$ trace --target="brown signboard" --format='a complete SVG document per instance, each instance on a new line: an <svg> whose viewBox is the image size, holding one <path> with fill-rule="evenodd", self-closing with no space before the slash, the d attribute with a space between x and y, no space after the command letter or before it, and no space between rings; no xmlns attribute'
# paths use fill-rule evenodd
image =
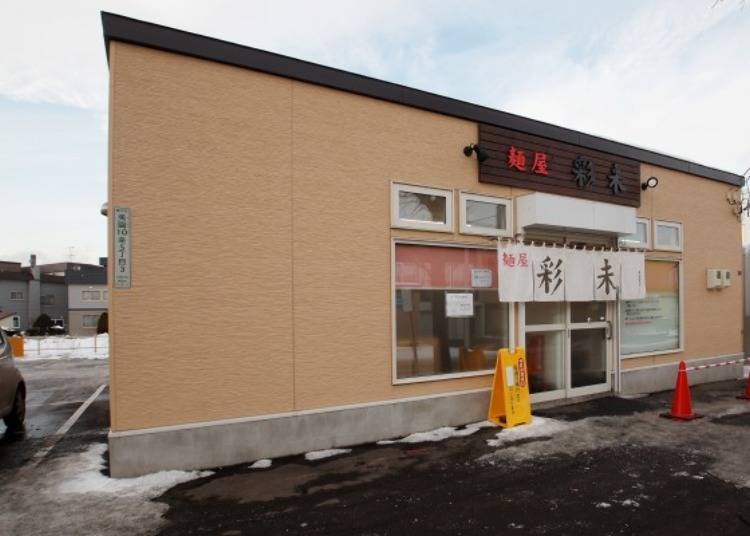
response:
<svg viewBox="0 0 750 536"><path fill-rule="evenodd" d="M479 146L486 151L488 158L479 164L479 182L489 183L509 186L636 207L640 206L640 167L638 162L606 153L486 124L479 123Z"/></svg>

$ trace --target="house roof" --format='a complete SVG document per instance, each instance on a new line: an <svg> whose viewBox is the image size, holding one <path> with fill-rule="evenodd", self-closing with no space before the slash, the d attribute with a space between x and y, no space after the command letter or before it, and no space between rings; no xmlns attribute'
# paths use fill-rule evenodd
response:
<svg viewBox="0 0 750 536"><path fill-rule="evenodd" d="M33 276L31 272L28 268L23 268L19 271L0 271L0 280L13 281L29 281L33 279Z"/></svg>
<svg viewBox="0 0 750 536"><path fill-rule="evenodd" d="M65 283L69 285L73 284L84 285L102 285L107 283L107 277L106 270L102 267L96 267L92 268L86 268L79 270L67 270L64 277Z"/></svg>
<svg viewBox="0 0 750 536"><path fill-rule="evenodd" d="M109 57L109 42L115 40L254 70L362 95L480 123L485 123L580 146L737 186L744 185L744 178L740 175L643 148L509 113L393 83L229 42L102 11L102 20L106 52Z"/></svg>
<svg viewBox="0 0 750 536"><path fill-rule="evenodd" d="M13 316L17 314L16 312L6 312L0 311L0 320Z"/></svg>

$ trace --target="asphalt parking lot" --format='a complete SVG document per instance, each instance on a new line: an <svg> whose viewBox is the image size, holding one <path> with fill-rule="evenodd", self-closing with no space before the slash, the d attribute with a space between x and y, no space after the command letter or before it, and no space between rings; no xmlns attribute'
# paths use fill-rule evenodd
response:
<svg viewBox="0 0 750 536"><path fill-rule="evenodd" d="M354 447L351 452L314 461L297 456L274 460L270 468L254 469L248 464L202 472L172 472L125 480L109 479L106 467L107 398L106 361L64 360L21 363L30 388L27 435L0 440L0 534L217 534L226 536L248 534L667 534L750 534L750 402L735 399L743 384L737 380L692 388L695 409L706 416L693 422L673 422L657 416L669 405L670 392L632 399L610 397L536 412L535 425L504 431L485 427L464 435L433 442L394 443ZM87 400L89 404L63 436L58 433Z"/></svg>

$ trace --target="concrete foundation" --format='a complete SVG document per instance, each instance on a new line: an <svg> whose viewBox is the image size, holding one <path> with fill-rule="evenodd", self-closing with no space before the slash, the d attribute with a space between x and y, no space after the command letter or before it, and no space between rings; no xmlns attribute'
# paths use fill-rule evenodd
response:
<svg viewBox="0 0 750 536"><path fill-rule="evenodd" d="M113 477L131 477L166 469L199 469L236 464L260 459L300 454L308 451L356 445L433 429L443 426L456 426L485 419L489 400L489 389L416 398L249 418L122 432L110 432L109 437L110 470Z"/></svg>
<svg viewBox="0 0 750 536"><path fill-rule="evenodd" d="M113 477L131 477L167 469L202 469L249 462L259 459L301 454L308 451L357 445L434 429L443 426L457 426L485 419L489 400L489 389L481 389L456 393L255 417L121 432L110 432L109 437L110 470ZM622 371L622 394L630 394L662 391L674 388L677 370L677 363ZM743 366L739 364L689 372L690 385L743 377ZM714 363L742 357L735 355L690 361L689 366ZM576 402L580 399L553 401L554 405Z"/></svg>

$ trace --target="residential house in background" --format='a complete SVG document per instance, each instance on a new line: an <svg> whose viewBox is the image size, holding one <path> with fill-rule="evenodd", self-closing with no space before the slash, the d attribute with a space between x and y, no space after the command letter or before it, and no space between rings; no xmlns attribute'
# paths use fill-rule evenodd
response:
<svg viewBox="0 0 750 536"><path fill-rule="evenodd" d="M9 329L24 329L29 328L39 314L39 295L40 287L38 266L22 267L20 262L0 261L0 326ZM32 255L32 264L35 265L35 257Z"/></svg>
<svg viewBox="0 0 750 536"><path fill-rule="evenodd" d="M97 323L102 313L107 311L108 295L106 273L106 258L102 257L98 265L68 262L40 265L41 275L50 278L55 278L64 282L65 288L64 296L57 296L53 298L51 293L47 295L47 300L56 298L66 303L65 326L67 331L72 335L92 335L96 334Z"/></svg>
<svg viewBox="0 0 750 536"><path fill-rule="evenodd" d="M81 266L81 269L68 271L65 276L68 292L68 330L71 335L95 335L99 318L101 314L107 311L108 297L106 270L103 266Z"/></svg>
<svg viewBox="0 0 750 536"><path fill-rule="evenodd" d="M70 262L65 262L40 265L36 265L36 256L32 254L29 267L23 267L17 262L0 261L0 327L9 330L28 330L40 314L47 314L55 324L64 327L66 332L72 335L95 335L99 316L107 310L106 258L100 258L100 265Z"/></svg>

